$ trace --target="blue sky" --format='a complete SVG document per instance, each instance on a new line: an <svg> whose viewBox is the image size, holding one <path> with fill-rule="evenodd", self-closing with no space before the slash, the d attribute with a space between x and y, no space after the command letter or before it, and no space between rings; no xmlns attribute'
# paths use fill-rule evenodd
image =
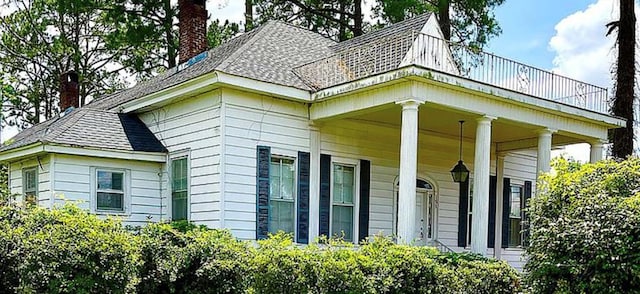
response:
<svg viewBox="0 0 640 294"><path fill-rule="evenodd" d="M551 69L553 66L552 62L555 55L549 47L549 42L556 32L555 27L561 20L578 11L584 10L596 1L576 0L508 0L495 10L496 18L502 28L502 34L490 42L488 50L502 56L514 58L522 62L546 69Z"/></svg>

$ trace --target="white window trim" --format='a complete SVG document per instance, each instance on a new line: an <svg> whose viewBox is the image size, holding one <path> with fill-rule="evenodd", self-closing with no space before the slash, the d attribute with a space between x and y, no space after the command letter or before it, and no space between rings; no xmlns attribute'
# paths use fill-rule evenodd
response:
<svg viewBox="0 0 640 294"><path fill-rule="evenodd" d="M90 195L91 211L96 214L111 215L118 215L129 216L131 213L131 171L127 169L104 167L90 167L91 177L91 193ZM98 171L115 172L122 173L124 174L123 185L123 211L106 210L102 210L98 209L97 204L97 175Z"/></svg>
<svg viewBox="0 0 640 294"><path fill-rule="evenodd" d="M25 167L21 169L22 175L21 173L22 179L22 202L26 204L26 190L25 173L30 171L34 171L35 175L35 192L36 202L35 204L37 205L39 201L39 173L38 166L28 166L30 167ZM10 169L8 172L8 177L11 178L10 173Z"/></svg>
<svg viewBox="0 0 640 294"><path fill-rule="evenodd" d="M357 244L361 240L358 240L359 236L359 225L360 189L360 161L358 160L347 158L337 158L332 156L330 168L330 199L329 232L329 237L333 237L333 209L334 191L333 187L334 183L334 174L333 170L335 165L339 165L354 166L354 183L353 226L352 243Z"/></svg>
<svg viewBox="0 0 640 294"><path fill-rule="evenodd" d="M293 160L294 170L294 181L293 202L293 206L294 204L293 211L294 216L293 231L293 236L294 240L297 240L297 227L298 221L297 217L298 207L297 208L298 202L297 198L299 193L298 188L298 160L296 156L285 155L277 154L272 153L270 157L272 158ZM271 200L271 195L269 192L269 207ZM269 213L271 213L271 209L269 209ZM271 161L269 164L269 169L270 167ZM279 200L274 200L277 201Z"/></svg>
<svg viewBox="0 0 640 294"><path fill-rule="evenodd" d="M187 221L191 221L191 152L190 148L185 150L177 151L169 154L169 158L167 166L167 185L168 189L167 190L168 194L167 209L168 212L167 219L172 220L173 213L172 208L172 196L173 191L172 186L173 181L172 176L172 161L181 159L186 157L187 163Z"/></svg>

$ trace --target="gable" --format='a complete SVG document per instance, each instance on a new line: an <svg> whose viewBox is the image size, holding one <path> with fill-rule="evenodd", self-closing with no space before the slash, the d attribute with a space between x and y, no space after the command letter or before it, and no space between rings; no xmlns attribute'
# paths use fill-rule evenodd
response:
<svg viewBox="0 0 640 294"><path fill-rule="evenodd" d="M445 40L435 15L431 15L420 31L416 38L404 57L399 67L410 65L416 65L437 70L455 75L459 75L460 73L448 44Z"/></svg>

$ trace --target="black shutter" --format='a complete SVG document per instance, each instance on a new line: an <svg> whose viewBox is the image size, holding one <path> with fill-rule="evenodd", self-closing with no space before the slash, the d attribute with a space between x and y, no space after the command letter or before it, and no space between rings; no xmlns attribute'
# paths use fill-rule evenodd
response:
<svg viewBox="0 0 640 294"><path fill-rule="evenodd" d="M368 235L369 229L369 216L370 194L370 174L371 166L370 161L366 160L360 160L360 186L359 199L360 203L359 212L359 241L365 240Z"/></svg>
<svg viewBox="0 0 640 294"><path fill-rule="evenodd" d="M310 153L306 152L298 152L298 188L297 211L297 243L308 244L309 228L309 197L310 191L309 187L310 175Z"/></svg>
<svg viewBox="0 0 640 294"><path fill-rule="evenodd" d="M525 181L524 184L524 198L522 202L523 220L523 230L524 230L522 243L523 241L523 246L528 246L529 236L529 217L527 209L528 209L529 205L529 200L531 199L532 193L532 182L530 181Z"/></svg>
<svg viewBox="0 0 640 294"><path fill-rule="evenodd" d="M496 214L496 209L497 187L497 176L490 176L489 191L489 200L488 223L488 241L487 239L488 248L495 248L495 236Z"/></svg>
<svg viewBox="0 0 640 294"><path fill-rule="evenodd" d="M510 205L511 187L510 178L503 178L503 198L502 221L502 229L501 248L507 248L509 243L510 229Z"/></svg>
<svg viewBox="0 0 640 294"><path fill-rule="evenodd" d="M322 236L322 235L329 236L330 234L329 230L330 214L330 187L331 165L331 155L321 154L320 161L320 173L319 212L319 235Z"/></svg>
<svg viewBox="0 0 640 294"><path fill-rule="evenodd" d="M269 204L270 182L269 174L270 166L270 147L266 146L257 146L257 152L256 179L257 183L256 190L256 202L257 206L256 223L256 239L264 239L268 237L269 229Z"/></svg>
<svg viewBox="0 0 640 294"><path fill-rule="evenodd" d="M459 183L459 203L458 234L458 247L466 247L467 243L467 227L468 219L469 197L469 178L464 182Z"/></svg>

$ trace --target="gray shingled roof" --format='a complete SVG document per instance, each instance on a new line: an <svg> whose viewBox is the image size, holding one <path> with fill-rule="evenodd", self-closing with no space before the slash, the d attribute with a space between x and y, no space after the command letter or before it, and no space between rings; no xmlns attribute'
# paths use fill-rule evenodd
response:
<svg viewBox="0 0 640 294"><path fill-rule="evenodd" d="M331 46L331 49L337 52L343 51L375 41L386 38L392 37L396 37L400 35L409 34L416 32L420 32L428 20L432 13L425 13L416 17L399 22L387 27L341 42Z"/></svg>
<svg viewBox="0 0 640 294"><path fill-rule="evenodd" d="M166 152L165 148L140 120L133 115L115 113L122 104L182 83L202 75L215 71L310 91L315 90L294 73L294 68L329 57L339 51L391 36L422 29L430 14L426 14L344 42L338 43L308 30L277 21L272 21L209 51L206 58L181 71L173 68L147 81L130 88L95 100L85 106L62 117L57 117L29 128L14 137L12 144L0 148L0 152L39 142L48 142L73 146L89 147L133 151Z"/></svg>
<svg viewBox="0 0 640 294"><path fill-rule="evenodd" d="M173 68L160 75L133 87L89 103L87 107L102 109L113 109L124 103L179 84L210 72L217 71L249 78L270 83L294 87L305 90L312 90L293 72L293 68L317 59L324 58L332 53L330 46L337 43L329 39L308 30L277 21L271 21L250 32L233 39L226 43L209 51L205 59L179 72Z"/></svg>
<svg viewBox="0 0 640 294"><path fill-rule="evenodd" d="M127 151L160 152L168 152L162 144L135 114L126 114L87 108L79 108L64 116L55 118L26 130L15 136L12 144L0 148L0 152L36 143L51 143L79 147L100 148Z"/></svg>

